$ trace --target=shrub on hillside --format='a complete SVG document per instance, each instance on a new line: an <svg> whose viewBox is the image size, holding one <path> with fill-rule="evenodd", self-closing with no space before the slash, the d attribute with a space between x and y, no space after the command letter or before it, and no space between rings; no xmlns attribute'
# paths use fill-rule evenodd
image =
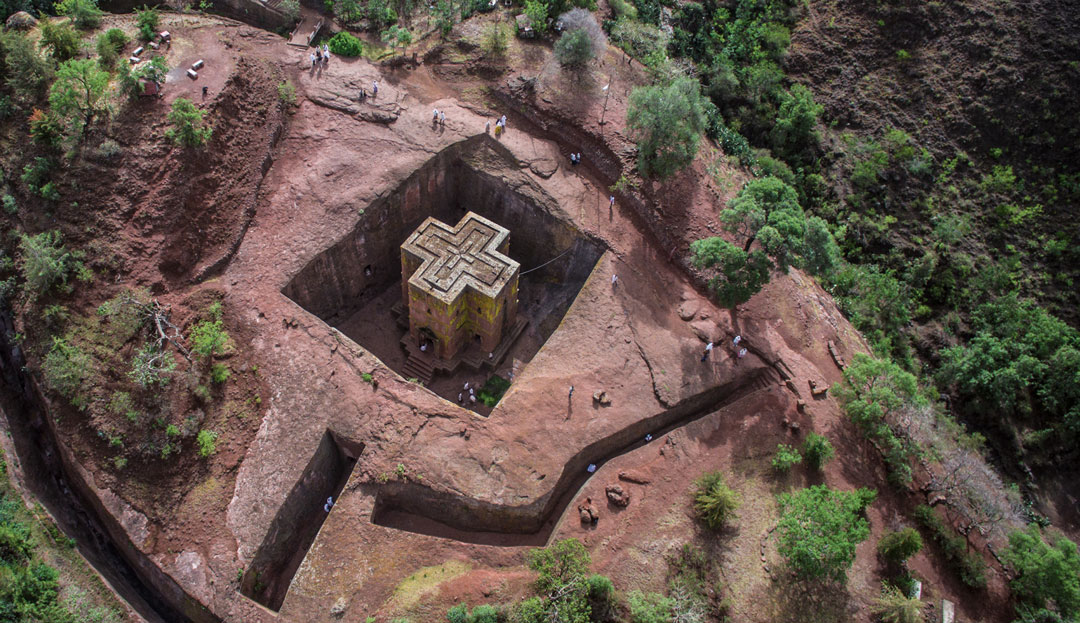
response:
<svg viewBox="0 0 1080 623"><path fill-rule="evenodd" d="M212 128L203 123L204 111L196 107L193 102L184 98L177 98L173 103L168 119L173 126L166 131L166 136L177 144L186 147L200 147L208 141L212 134Z"/></svg>
<svg viewBox="0 0 1080 623"><path fill-rule="evenodd" d="M693 497L693 505L698 518L709 528L713 530L719 530L723 528L726 522L733 518L735 513L741 502L740 496L724 483L722 473L718 472L707 472L695 481L695 491Z"/></svg>
<svg viewBox="0 0 1080 623"><path fill-rule="evenodd" d="M815 470L821 470L827 462L833 458L835 452L833 447L825 436L814 433L809 433L804 441L803 454L809 466Z"/></svg>
<svg viewBox="0 0 1080 623"><path fill-rule="evenodd" d="M123 31L117 28L111 28L97 37L96 44L96 50L99 57L99 62L106 67L112 67L119 56L119 53L128 42L130 40Z"/></svg>
<svg viewBox="0 0 1080 623"><path fill-rule="evenodd" d="M773 470L779 473L786 473L794 466L802 462L802 457L798 450L791 446L784 444L778 444L775 455L771 462L771 466Z"/></svg>
<svg viewBox="0 0 1080 623"><path fill-rule="evenodd" d="M914 528L906 527L899 531L887 531L878 542L877 549L880 556L890 563L901 565L922 548L922 538Z"/></svg>
<svg viewBox="0 0 1080 623"><path fill-rule="evenodd" d="M61 0L55 4L55 9L58 15L63 15L68 16L76 27L85 30L95 28L100 24L103 11L98 8L97 0Z"/></svg>
<svg viewBox="0 0 1080 623"><path fill-rule="evenodd" d="M854 491L835 491L822 484L790 493L784 493L777 496L782 514L777 524L778 550L798 576L804 579L826 579L841 583L846 582L847 571L854 562L856 546L869 536L869 525L863 511L876 498L876 491L864 488Z"/></svg>
<svg viewBox="0 0 1080 623"><path fill-rule="evenodd" d="M340 31L328 40L327 45L331 51L336 55L346 57L357 57L362 55L363 51L363 45L361 40L348 32L344 31Z"/></svg>

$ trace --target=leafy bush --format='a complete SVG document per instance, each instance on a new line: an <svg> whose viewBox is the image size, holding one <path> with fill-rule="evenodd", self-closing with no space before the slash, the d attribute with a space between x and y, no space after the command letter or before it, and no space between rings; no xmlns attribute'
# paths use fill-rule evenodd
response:
<svg viewBox="0 0 1080 623"><path fill-rule="evenodd" d="M153 39L157 34L160 16L157 8L152 8L144 5L142 9L135 8L137 26L142 40L149 41Z"/></svg>
<svg viewBox="0 0 1080 623"><path fill-rule="evenodd" d="M821 484L792 493L784 493L777 496L782 514L776 528L779 540L778 549L798 576L807 579L823 578L842 583L846 581L846 573L854 561L856 546L869 536L869 524L863 515L864 509L876 498L876 491L864 488L854 491L836 491Z"/></svg>
<svg viewBox="0 0 1080 623"><path fill-rule="evenodd" d="M29 118L30 136L34 142L47 147L56 147L61 143L63 132L63 125L55 114L35 108ZM39 166L45 163L41 168L46 175L53 165L47 158L40 158L34 164ZM34 191L41 183L40 179L36 179L27 185ZM37 178L37 174L32 174L31 177Z"/></svg>
<svg viewBox="0 0 1080 623"><path fill-rule="evenodd" d="M81 45L80 37L76 30L66 23L56 23L44 18L40 21L41 29L41 46L49 49L54 59L59 62L66 61L76 56L79 52Z"/></svg>
<svg viewBox="0 0 1080 623"><path fill-rule="evenodd" d="M1026 531L1013 531L1009 536L1009 545L1002 557L1004 562L1018 573L1010 585L1015 594L1024 604L1034 608L1046 608L1052 605L1064 618L1073 619L1080 611L1080 556L1075 543L1061 535L1055 537L1052 545L1044 542L1038 526L1031 524Z"/></svg>
<svg viewBox="0 0 1080 623"><path fill-rule="evenodd" d="M882 558L893 564L902 565L922 548L922 538L914 528L907 527L897 531L887 531L878 542L877 551Z"/></svg>
<svg viewBox="0 0 1080 623"><path fill-rule="evenodd" d="M883 623L920 623L924 622L923 613L925 604L918 599L906 596L901 590L896 587L885 584L882 588L882 595L875 599L871 611L880 618Z"/></svg>
<svg viewBox="0 0 1080 623"><path fill-rule="evenodd" d="M835 452L833 447L825 436L810 432L807 436L804 442L803 453L806 459L807 463L812 469L820 471L828 461L832 459Z"/></svg>
<svg viewBox="0 0 1080 623"><path fill-rule="evenodd" d="M92 362L89 355L73 344L66 338L54 337L52 346L42 362L42 372L47 385L62 396L71 400L75 400L83 382L92 373Z"/></svg>
<svg viewBox="0 0 1080 623"><path fill-rule="evenodd" d="M489 407L493 407L498 403L509 388L511 384L508 380L496 375L492 375L478 391L477 396L479 400Z"/></svg>
<svg viewBox="0 0 1080 623"><path fill-rule="evenodd" d="M23 234L19 242L20 256L20 271L25 281L25 286L32 297L43 295L57 285L66 285L68 276L78 263L63 245L59 230L51 230L32 236Z"/></svg>
<svg viewBox="0 0 1080 623"><path fill-rule="evenodd" d="M530 611L541 613L541 619L526 619L529 620L546 620L551 613L557 612L563 621L587 621L591 612L588 597L588 585L585 579L585 574L590 563L589 553L577 539L564 539L556 542L548 547L529 551L526 556L528 567L539 574L533 586L540 596L539 608L534 604L528 606Z"/></svg>
<svg viewBox="0 0 1080 623"><path fill-rule="evenodd" d="M228 367L222 364L213 364L210 371L212 383L220 384L226 382L231 375L231 373Z"/></svg>
<svg viewBox="0 0 1080 623"><path fill-rule="evenodd" d="M498 619L498 612L493 606L486 604L482 604L475 607L469 615L468 623L497 623Z"/></svg>
<svg viewBox="0 0 1080 623"><path fill-rule="evenodd" d="M328 40L327 45L331 51L336 55L344 57L357 57L362 55L363 51L363 44L361 40L353 35L346 31L340 31Z"/></svg>
<svg viewBox="0 0 1080 623"><path fill-rule="evenodd" d="M198 447L198 456L202 458L206 458L216 453L217 443L220 434L211 430L204 429L199 431L196 440Z"/></svg>
<svg viewBox="0 0 1080 623"><path fill-rule="evenodd" d="M100 24L103 11L98 8L97 0L60 0L55 6L56 14L68 16L76 27L85 30L95 28Z"/></svg>
<svg viewBox="0 0 1080 623"><path fill-rule="evenodd" d="M278 91L279 99L287 106L293 106L297 103L295 86L290 81L286 80L278 84Z"/></svg>
<svg viewBox="0 0 1080 623"><path fill-rule="evenodd" d="M189 337L192 345L192 352L204 358L208 358L224 354L229 338L228 333L224 330L222 321L219 319L199 322L192 327Z"/></svg>
<svg viewBox="0 0 1080 623"><path fill-rule="evenodd" d="M709 528L713 530L721 530L727 521L735 517L735 513L741 502L740 496L726 485L720 472L706 472L694 482L696 488L693 497L693 505L698 518Z"/></svg>
<svg viewBox="0 0 1080 623"><path fill-rule="evenodd" d="M554 55L561 65L574 68L582 67L594 58L603 54L606 48L606 38L601 28L592 13L580 8L575 8L561 15L557 21L557 26L563 33L554 46Z"/></svg>
<svg viewBox="0 0 1080 623"><path fill-rule="evenodd" d="M51 81L53 73L52 63L40 54L35 43L24 34L13 30L8 30L0 33L0 51L3 55L5 83L14 91L15 99L22 102L33 102L40 98Z"/></svg>
<svg viewBox="0 0 1080 623"><path fill-rule="evenodd" d="M662 178L667 177L689 164L696 155L700 138L705 126L705 110L698 82L690 78L679 78L665 86L636 87L631 93L627 115L627 124L638 145L638 164L643 174Z"/></svg>
<svg viewBox="0 0 1080 623"><path fill-rule="evenodd" d="M448 609L446 616L448 623L468 623L468 606L464 603L460 603Z"/></svg>
<svg viewBox="0 0 1080 623"><path fill-rule="evenodd" d="M547 20L549 15L550 5L543 0L525 0L524 13L528 18L531 26L535 32L542 35L547 32L548 28Z"/></svg>
<svg viewBox="0 0 1080 623"><path fill-rule="evenodd" d="M673 603L671 599L654 592L645 593L639 590L633 590L628 596L631 623L668 623L672 621Z"/></svg>
<svg viewBox="0 0 1080 623"><path fill-rule="evenodd" d="M148 342L137 350L132 360L132 366L129 372L129 378L145 389L157 384L165 384L168 380L168 375L176 368L176 362L171 352L159 349L156 343Z"/></svg>
<svg viewBox="0 0 1080 623"><path fill-rule="evenodd" d="M203 119L205 112L194 105L191 101L184 98L177 98L173 103L168 119L173 126L166 131L166 136L177 144L187 147L199 147L204 145L212 135L212 128L204 124Z"/></svg>
<svg viewBox="0 0 1080 623"><path fill-rule="evenodd" d="M571 30L563 33L554 45L554 56L563 67L578 68L582 67L596 56L587 33L582 30Z"/></svg>
<svg viewBox="0 0 1080 623"><path fill-rule="evenodd" d="M784 473L790 470L793 466L802 462L802 457L798 450L785 444L778 444L776 452L771 462L771 466L773 470L779 473Z"/></svg>
<svg viewBox="0 0 1080 623"><path fill-rule="evenodd" d="M119 56L119 53L128 42L129 38L123 31L117 28L111 28L97 37L96 44L96 50L99 57L99 61L103 66L112 67Z"/></svg>

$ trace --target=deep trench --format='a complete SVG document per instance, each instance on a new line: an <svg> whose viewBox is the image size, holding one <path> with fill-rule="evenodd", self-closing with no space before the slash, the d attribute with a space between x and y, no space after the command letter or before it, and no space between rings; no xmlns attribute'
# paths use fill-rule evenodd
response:
<svg viewBox="0 0 1080 623"><path fill-rule="evenodd" d="M363 445L351 443L338 437L328 430L304 470L279 509L241 582L241 593L274 611L280 609L293 577L316 538L329 513L327 503L328 498L336 502L363 450Z"/></svg>
<svg viewBox="0 0 1080 623"><path fill-rule="evenodd" d="M753 392L768 386L769 369L765 369L751 378L708 389L652 416L636 421L622 429L581 449L567 461L560 477L548 493L527 506L509 506L485 503L410 482L393 482L379 485L371 522L385 527L483 545L510 546L544 546L569 505L592 475L585 469L591 464L599 468L609 461L651 443L661 443L663 436L717 411Z"/></svg>
<svg viewBox="0 0 1080 623"><path fill-rule="evenodd" d="M664 435L715 412L760 389L770 386L771 368L766 368L751 378L706 390L654 415L638 421L580 450L566 462L563 472L549 492L530 505L517 507L487 503L410 482L392 482L364 485L361 494L376 496L371 522L383 527L474 544L505 547L545 547L561 517L591 476L585 468L591 463L599 468L612 459L652 443L662 443ZM327 515L320 506L328 491L333 491L335 501L348 479L363 446L348 447L329 430L303 473L279 511L245 578L242 593L275 611L280 610L297 569L312 545Z"/></svg>
<svg viewBox="0 0 1080 623"><path fill-rule="evenodd" d="M109 584L138 614L151 623L219 623L219 619L184 593L183 589L164 573L125 537L118 537L124 530L93 498L78 475L72 473L58 443L42 398L25 367L26 363L21 347L11 339L15 334L11 311L0 308L0 405L7 420L13 443L30 493L45 507L64 533L77 543L78 551L106 580Z"/></svg>

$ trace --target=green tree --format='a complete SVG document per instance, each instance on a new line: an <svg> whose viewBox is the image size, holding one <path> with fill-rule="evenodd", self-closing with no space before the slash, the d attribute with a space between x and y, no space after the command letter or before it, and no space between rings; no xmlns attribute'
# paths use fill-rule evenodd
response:
<svg viewBox="0 0 1080 623"><path fill-rule="evenodd" d="M1071 619L1080 614L1080 556L1075 543L1061 535L1056 535L1051 546L1044 541L1038 527L1032 523L1026 531L1013 531L1009 536L1009 544L1002 557L1003 561L1018 573L1011 583L1012 589L1021 602L1034 608L1054 607L1065 617Z"/></svg>
<svg viewBox="0 0 1080 623"><path fill-rule="evenodd" d="M98 8L97 0L61 0L55 4L55 9L58 15L64 15L69 17L74 25L78 28L86 30L95 28L100 24L103 11Z"/></svg>
<svg viewBox="0 0 1080 623"><path fill-rule="evenodd" d="M212 128L204 124L203 118L206 112L194 105L190 100L183 98L177 98L173 103L168 119L173 126L166 131L166 136L177 144L186 147L199 147L204 145L212 135Z"/></svg>
<svg viewBox="0 0 1080 623"><path fill-rule="evenodd" d="M809 466L813 469L818 471L822 470L825 464L833 458L835 451L832 445L825 436L811 432L807 436L804 442L803 453Z"/></svg>
<svg viewBox="0 0 1080 623"><path fill-rule="evenodd" d="M692 78L681 77L668 84L635 88L631 93L627 115L627 123L638 148L638 164L643 174L662 178L667 177L689 164L695 157L706 120L704 101L700 93L699 83Z"/></svg>
<svg viewBox="0 0 1080 623"><path fill-rule="evenodd" d="M62 396L74 401L77 397L82 384L90 375L92 371L92 361L89 355L67 339L53 336L53 346L42 361L42 370L45 381L49 387Z"/></svg>
<svg viewBox="0 0 1080 623"><path fill-rule="evenodd" d="M528 18L531 25L534 31L539 34L543 34L547 32L548 28L547 20L549 15L550 4L542 0L526 0L524 7L524 13Z"/></svg>
<svg viewBox="0 0 1080 623"><path fill-rule="evenodd" d="M444 39L450 34L456 22L457 11L451 2L447 0L440 0L430 9L435 19L435 27L440 31L440 36Z"/></svg>
<svg viewBox="0 0 1080 623"><path fill-rule="evenodd" d="M189 337L192 344L192 352L204 358L208 358L224 354L230 337L224 329L220 319L206 320L193 325Z"/></svg>
<svg viewBox="0 0 1080 623"><path fill-rule="evenodd" d="M763 251L755 250L748 252L720 237L712 237L691 242L692 262L696 267L714 271L708 282L709 288L722 306L732 308L747 301L763 287L769 280L772 264Z"/></svg>
<svg viewBox="0 0 1080 623"><path fill-rule="evenodd" d="M37 101L45 92L47 86L53 78L54 72L52 63L40 54L34 44L25 34L11 30L0 33L0 50L4 54L5 82L14 92L18 100L28 103Z"/></svg>
<svg viewBox="0 0 1080 623"><path fill-rule="evenodd" d="M346 23L358 22L364 17L364 5L358 0L334 0L333 5L333 12L341 20Z"/></svg>
<svg viewBox="0 0 1080 623"><path fill-rule="evenodd" d="M57 285L65 285L69 274L75 267L77 262L62 244L62 238L59 230L51 230L32 236L23 234L19 243L19 267L29 293L34 297L44 294Z"/></svg>
<svg viewBox="0 0 1080 623"><path fill-rule="evenodd" d="M554 54L561 66L573 68L581 68L594 58L594 52L591 40L585 30L577 29L564 32L556 42L554 46Z"/></svg>
<svg viewBox="0 0 1080 623"><path fill-rule="evenodd" d="M336 55L344 57L357 57L361 55L363 51L363 44L361 40L350 33L346 31L341 31L332 37L327 43L328 48Z"/></svg>
<svg viewBox="0 0 1080 623"><path fill-rule="evenodd" d="M391 26L381 34L381 38L384 43L393 47L402 47L402 54L412 41L413 37L409 29L396 25Z"/></svg>
<svg viewBox="0 0 1080 623"><path fill-rule="evenodd" d="M869 536L869 525L862 512L876 498L876 492L866 488L853 491L836 491L821 484L791 493L783 493L778 496L781 514L777 525L778 549L798 576L804 579L826 579L842 583L846 581L846 572L854 562L856 546Z"/></svg>
<svg viewBox="0 0 1080 623"><path fill-rule="evenodd" d="M80 37L76 30L66 23L56 23L46 18L40 21L41 36L40 43L42 47L48 48L56 61L62 62L72 58L78 54L81 46Z"/></svg>
<svg viewBox="0 0 1080 623"><path fill-rule="evenodd" d="M160 15L157 8L152 8L144 5L142 9L135 8L137 26L139 30L140 38L145 41L151 41L157 34L157 30L159 25Z"/></svg>
<svg viewBox="0 0 1080 623"><path fill-rule="evenodd" d="M805 85L795 83L789 91L780 94L780 105L775 124L772 129L770 139L775 152L793 161L805 160L802 153L819 142L820 138L816 128L819 117L824 108L814 102L813 95Z"/></svg>
<svg viewBox="0 0 1080 623"><path fill-rule="evenodd" d="M693 495L693 505L698 518L709 528L713 530L721 530L727 521L735 517L735 513L741 502L740 496L725 484L721 472L707 472L695 481L695 491Z"/></svg>
<svg viewBox="0 0 1080 623"><path fill-rule="evenodd" d="M1061 432L1075 435L1080 432L1080 356L1080 333L1034 303L1012 294L982 305L976 309L971 322L975 335L966 345L949 348L942 353L943 365L938 379L956 387L960 396L971 405L970 413L996 412L1010 418L1040 415L1040 426L1048 423Z"/></svg>
<svg viewBox="0 0 1080 623"><path fill-rule="evenodd" d="M606 38L602 29L591 12L580 8L575 8L561 15L557 22L558 28L563 33L554 45L554 54L561 66L573 68L580 68L584 66L591 60L604 53L606 46Z"/></svg>
<svg viewBox="0 0 1080 623"><path fill-rule="evenodd" d="M586 623L590 620L589 586L585 575L590 563L589 553L577 539L566 539L558 541L546 548L530 550L526 557L529 568L538 573L534 586L541 599L541 612L547 613L543 620L553 623Z"/></svg>
<svg viewBox="0 0 1080 623"><path fill-rule="evenodd" d="M906 527L898 531L886 531L878 542L877 549L880 556L888 562L902 566L912 556L922 549L922 539L918 531L910 527Z"/></svg>
<svg viewBox="0 0 1080 623"><path fill-rule="evenodd" d="M55 81L50 89L49 101L54 113L63 117L68 117L73 130L80 134L93 122L95 116L108 110L106 96L109 83L109 74L98 67L96 63L89 59L65 61L58 68Z"/></svg>
<svg viewBox="0 0 1080 623"><path fill-rule="evenodd" d="M216 453L219 434L215 431L204 429L199 431L196 440L198 447L198 455L202 458L206 458Z"/></svg>
<svg viewBox="0 0 1080 623"><path fill-rule="evenodd" d="M771 466L773 470L779 473L786 473L797 464L801 463L803 458L797 449L791 446L784 444L778 444L775 454L771 462Z"/></svg>
<svg viewBox="0 0 1080 623"><path fill-rule="evenodd" d="M96 50L99 58L99 62L103 67L112 68L117 60L119 53L128 42L130 40L123 31L117 28L111 28L97 37L96 44Z"/></svg>
<svg viewBox="0 0 1080 623"><path fill-rule="evenodd" d="M639 590L632 590L628 596L628 601L631 623L670 623L673 619L674 604L673 600L658 593L652 592L646 593Z"/></svg>
<svg viewBox="0 0 1080 623"><path fill-rule="evenodd" d="M754 242L759 242L767 254L774 259L781 270L785 270L802 251L806 233L806 221L805 214L798 201L798 195L794 188L776 177L769 176L755 179L746 184L719 215L725 229L742 241L744 251L749 252Z"/></svg>

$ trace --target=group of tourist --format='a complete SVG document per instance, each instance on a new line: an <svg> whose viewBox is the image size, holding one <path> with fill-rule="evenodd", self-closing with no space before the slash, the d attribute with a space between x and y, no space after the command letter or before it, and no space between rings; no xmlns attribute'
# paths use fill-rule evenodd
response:
<svg viewBox="0 0 1080 623"><path fill-rule="evenodd" d="M316 47L314 51L309 56L311 64L311 68L315 69L320 63L327 67L330 59L330 52L328 47L325 43L322 48Z"/></svg>
<svg viewBox="0 0 1080 623"><path fill-rule="evenodd" d="M739 360L745 357L748 352L747 348L744 347L740 348L739 345L742 340L741 335L736 335L733 340L732 343L733 350L737 349L736 352L736 356ZM710 341L706 346L701 360L702 362L706 362L714 348L714 343Z"/></svg>

